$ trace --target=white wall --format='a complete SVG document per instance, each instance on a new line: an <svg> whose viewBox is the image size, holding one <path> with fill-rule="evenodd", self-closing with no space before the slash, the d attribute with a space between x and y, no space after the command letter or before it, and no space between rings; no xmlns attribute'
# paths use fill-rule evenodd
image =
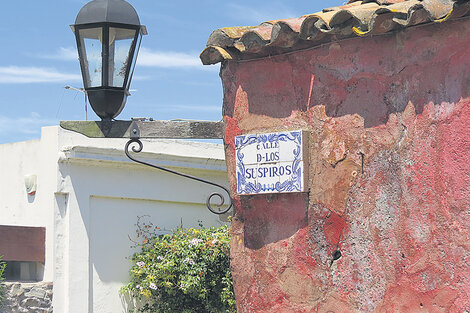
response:
<svg viewBox="0 0 470 313"><path fill-rule="evenodd" d="M58 158L57 149L57 136L51 136L44 140L38 140L5 144L0 145L0 225L46 227L46 241L44 281L53 281L53 209L52 195L55 189L57 178L57 162ZM28 195L25 188L24 177L30 174L37 174L37 190L34 196Z"/></svg>
<svg viewBox="0 0 470 313"><path fill-rule="evenodd" d="M8 182L5 176L0 177L0 204L1 212L0 224L8 224L46 227L46 266L45 279L54 281L54 312L106 313L127 312L125 305L121 300L118 290L127 281L130 262L126 258L132 256L131 242L127 237L135 234L137 217L142 216L161 228L169 230L178 226L182 223L184 227L196 227L199 220L206 226L222 225L223 221L205 208L205 200L210 193L220 190L214 187L139 165L128 160L123 151L126 140L118 139L92 139L55 127L45 127L40 141L14 144L0 145L0 164L6 164L7 176L15 179L15 183ZM223 147L219 145L171 140L144 141L144 151L137 156L155 164L165 166L227 185ZM21 186L23 174L37 173L39 185L35 199L29 199ZM15 160L8 159L7 154L15 155Z"/></svg>

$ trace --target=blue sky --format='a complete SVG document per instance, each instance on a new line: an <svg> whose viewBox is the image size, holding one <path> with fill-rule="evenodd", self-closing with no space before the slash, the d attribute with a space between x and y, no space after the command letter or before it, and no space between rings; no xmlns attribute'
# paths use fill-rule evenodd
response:
<svg viewBox="0 0 470 313"><path fill-rule="evenodd" d="M118 119L129 119L133 117L151 117L162 120L183 119L220 120L223 96L221 82L218 74L220 65L204 66L199 62L199 54L205 46L206 41L212 31L218 28L229 26L257 25L264 21L275 19L295 17L319 11L323 8L341 5L345 0L321 1L215 1L211 0L189 1L128 0L136 9L143 24L147 26L149 35L144 37L131 88L135 89ZM0 15L0 37L2 48L0 52L0 144L40 138L41 126L57 125L60 120L85 120L83 93L65 89L66 84L76 88L83 87L76 52L74 36L68 25L74 23L76 15L87 0L55 0L39 1L27 0L22 2L4 1ZM88 107L88 120L100 119Z"/></svg>

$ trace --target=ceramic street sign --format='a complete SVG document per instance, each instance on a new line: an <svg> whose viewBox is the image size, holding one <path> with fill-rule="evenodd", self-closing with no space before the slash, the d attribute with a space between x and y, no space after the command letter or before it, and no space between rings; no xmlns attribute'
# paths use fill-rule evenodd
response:
<svg viewBox="0 0 470 313"><path fill-rule="evenodd" d="M302 130L292 131L258 134L241 135L235 138L236 149L237 185L237 191L239 195L250 194L301 192L305 192L304 161L305 143L303 131Z"/></svg>

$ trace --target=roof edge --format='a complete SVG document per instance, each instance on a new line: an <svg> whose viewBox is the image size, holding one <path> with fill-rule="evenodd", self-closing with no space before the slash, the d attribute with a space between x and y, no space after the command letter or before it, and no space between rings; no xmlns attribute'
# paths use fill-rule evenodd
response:
<svg viewBox="0 0 470 313"><path fill-rule="evenodd" d="M315 47L326 43L344 39L380 35L418 25L440 23L470 15L470 0L365 0L363 1L354 1L341 7L329 8L317 13L305 15L299 18L270 21L256 26L232 27L217 29L210 36L206 47L199 57L204 65L214 64L228 60L247 60L293 52Z"/></svg>

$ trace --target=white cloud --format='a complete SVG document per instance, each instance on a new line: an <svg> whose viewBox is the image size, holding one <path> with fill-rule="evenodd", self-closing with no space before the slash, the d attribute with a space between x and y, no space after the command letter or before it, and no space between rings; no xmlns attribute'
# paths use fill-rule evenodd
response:
<svg viewBox="0 0 470 313"><path fill-rule="evenodd" d="M151 80L152 78L151 76L145 75L133 75L132 80L133 81L142 81Z"/></svg>
<svg viewBox="0 0 470 313"><path fill-rule="evenodd" d="M37 112L31 112L28 116L22 117L9 117L0 115L0 133L9 133L13 128L18 133L24 135L35 137L41 133L41 127L49 125L57 125L58 121L53 119L49 119L41 117Z"/></svg>
<svg viewBox="0 0 470 313"><path fill-rule="evenodd" d="M167 51L156 51L146 48L141 48L138 56L137 65L145 67L176 68L184 69L182 68L209 70L214 69L218 69L218 66L203 66L198 53L175 52ZM37 54L33 56L46 59L68 61L78 61L77 49L70 47L60 47L59 50L52 54Z"/></svg>
<svg viewBox="0 0 470 313"><path fill-rule="evenodd" d="M78 63L78 53L76 48L72 47L60 47L58 51L52 54L40 54L36 55L37 57L45 59L49 59L67 61L77 61Z"/></svg>
<svg viewBox="0 0 470 313"><path fill-rule="evenodd" d="M33 67L7 66L9 67L0 67L0 84L11 83L15 84L28 83L58 82L81 81L81 76L77 74L72 74L62 73L53 68Z"/></svg>
<svg viewBox="0 0 470 313"><path fill-rule="evenodd" d="M137 66L157 67L166 68L179 68L208 69L213 69L214 67L210 66L206 66L202 65L201 61L198 54L194 53L175 52L161 51L154 51L147 48L142 48L139 53L137 61Z"/></svg>

